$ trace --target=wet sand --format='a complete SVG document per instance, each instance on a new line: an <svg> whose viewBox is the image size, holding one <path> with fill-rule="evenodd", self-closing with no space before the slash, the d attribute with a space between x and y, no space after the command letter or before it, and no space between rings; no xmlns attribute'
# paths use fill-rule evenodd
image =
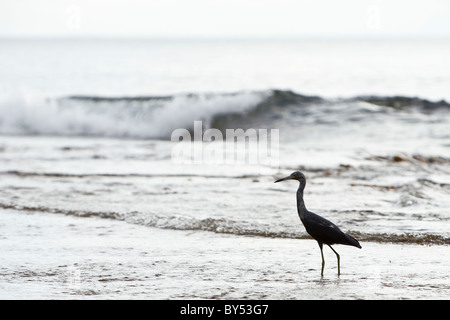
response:
<svg viewBox="0 0 450 320"><path fill-rule="evenodd" d="M449 247L445 245L426 245L362 242L362 250L351 247L334 246L341 256L341 276L337 276L337 268L335 256L328 248L324 249L326 262L324 278L320 276L320 252L315 241L306 239L285 239L249 236L234 236L202 231L185 231L160 229L97 217L86 218L37 212L2 210L0 217L0 234L2 245L0 275L0 299L7 299L450 299Z"/></svg>

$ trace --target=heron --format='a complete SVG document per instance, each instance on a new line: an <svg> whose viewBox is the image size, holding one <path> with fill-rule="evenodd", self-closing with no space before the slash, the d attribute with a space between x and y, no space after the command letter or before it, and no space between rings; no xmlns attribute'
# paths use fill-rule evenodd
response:
<svg viewBox="0 0 450 320"><path fill-rule="evenodd" d="M306 184L306 177L301 171L296 171L286 177L276 180L275 183L288 180L295 180L299 181L299 187L297 191L297 209L299 217L309 235L313 237L318 243L321 253L322 263L321 276L323 277L325 262L323 252L323 244L328 245L335 254L337 258L338 272L338 276L340 276L340 255L335 251L331 245L338 244L353 246L361 249L362 248L358 241L354 238L340 230L334 223L308 210L305 205L303 194Z"/></svg>

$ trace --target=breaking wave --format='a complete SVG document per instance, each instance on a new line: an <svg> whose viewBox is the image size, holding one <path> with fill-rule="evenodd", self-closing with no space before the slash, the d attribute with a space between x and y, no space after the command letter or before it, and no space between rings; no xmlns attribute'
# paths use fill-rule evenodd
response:
<svg viewBox="0 0 450 320"><path fill-rule="evenodd" d="M95 217L105 219L111 219L144 226L162 229L214 232L220 234L230 234L238 236L247 236L292 239L311 239L309 235L294 230L290 231L279 230L271 226L260 223L245 221L236 221L231 219L221 218L205 218L201 219L192 217L180 216L165 216L154 213L131 212L125 213L110 211L94 211L72 210L39 206L28 206L0 203L0 208L23 211L42 212L56 214L61 214L83 218L88 218ZM400 234L384 233L368 233L356 231L348 232L362 242L397 243L404 243L428 245L450 245L450 238L438 234L420 233L404 233Z"/></svg>
<svg viewBox="0 0 450 320"><path fill-rule="evenodd" d="M197 93L162 96L112 97L86 96L77 95L59 98L31 99L27 97L15 97L3 98L0 102L0 134L82 136L91 136L125 138L169 139L173 129L182 128L192 130L194 120L202 120L205 128L211 127L220 129L244 127L253 121L272 121L278 119L285 109L296 109L309 105L329 105L336 102L349 103L360 101L397 110L412 107L417 107L429 112L439 108L450 108L450 104L445 101L434 102L420 98L396 96L392 97L363 96L337 100L330 100L315 96L308 96L285 90L268 90L266 91L246 91L230 93Z"/></svg>

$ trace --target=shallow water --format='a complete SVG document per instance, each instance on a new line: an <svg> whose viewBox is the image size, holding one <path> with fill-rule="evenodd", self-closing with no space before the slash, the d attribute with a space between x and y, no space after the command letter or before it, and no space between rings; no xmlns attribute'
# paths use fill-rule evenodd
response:
<svg viewBox="0 0 450 320"><path fill-rule="evenodd" d="M450 286L446 258L448 246L432 246L363 242L363 249L339 246L335 247L341 256L341 276L337 276L336 260L334 254L325 248L326 267L324 277L320 276L320 254L317 244L312 240L280 239L227 235L208 232L191 232L161 229L96 218L81 218L37 212L32 213L2 210L0 227L3 245L0 290L0 296L4 299L225 299L448 299Z"/></svg>
<svg viewBox="0 0 450 320"><path fill-rule="evenodd" d="M296 183L273 184L274 179L291 172L281 168L277 174L261 175L254 165L225 171L223 167L183 166L187 170L179 171L164 154L170 151L169 142L158 141L41 137L9 137L1 137L3 171L0 176L0 226L2 257L0 296L7 299L195 299L449 299L449 250L448 181L436 173L448 170L447 161L428 164L420 159L367 159L359 168L354 165L304 169L309 177L305 198L309 209L326 217L360 240L363 249L343 246L334 247L341 255L341 277L337 276L336 258L330 249L324 248L326 263L324 278L320 277L320 252L316 242L308 237L298 218L295 207ZM424 175L434 169L435 175Z"/></svg>
<svg viewBox="0 0 450 320"><path fill-rule="evenodd" d="M98 216L146 226L180 230L201 230L238 235L250 235L283 238L305 238L306 234L298 219L295 198L296 182L274 183L275 179L297 169L305 171L308 181L305 197L307 208L328 218L363 240L434 244L449 244L449 160L445 158L415 158L406 154L396 155L399 159L368 157L366 153L352 155L353 164L341 164L346 159L327 159L327 166L310 166L306 157L298 156L303 165L281 168L264 168L266 173L262 174L262 165L175 165L170 158L171 142L155 141L45 137L4 137L0 141L3 151L0 155L3 170L0 181L1 208L56 213L85 217ZM329 157L330 151L318 148L315 153L318 158ZM298 155L309 154L309 146L297 149ZM280 154L283 159L286 151L281 149Z"/></svg>

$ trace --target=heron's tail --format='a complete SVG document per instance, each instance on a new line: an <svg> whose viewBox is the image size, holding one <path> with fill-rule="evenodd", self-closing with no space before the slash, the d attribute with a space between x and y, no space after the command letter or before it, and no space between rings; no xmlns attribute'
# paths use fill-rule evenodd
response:
<svg viewBox="0 0 450 320"><path fill-rule="evenodd" d="M355 246L356 247L361 249L362 248L359 242L354 238L347 234L345 234L348 241L347 245Z"/></svg>

